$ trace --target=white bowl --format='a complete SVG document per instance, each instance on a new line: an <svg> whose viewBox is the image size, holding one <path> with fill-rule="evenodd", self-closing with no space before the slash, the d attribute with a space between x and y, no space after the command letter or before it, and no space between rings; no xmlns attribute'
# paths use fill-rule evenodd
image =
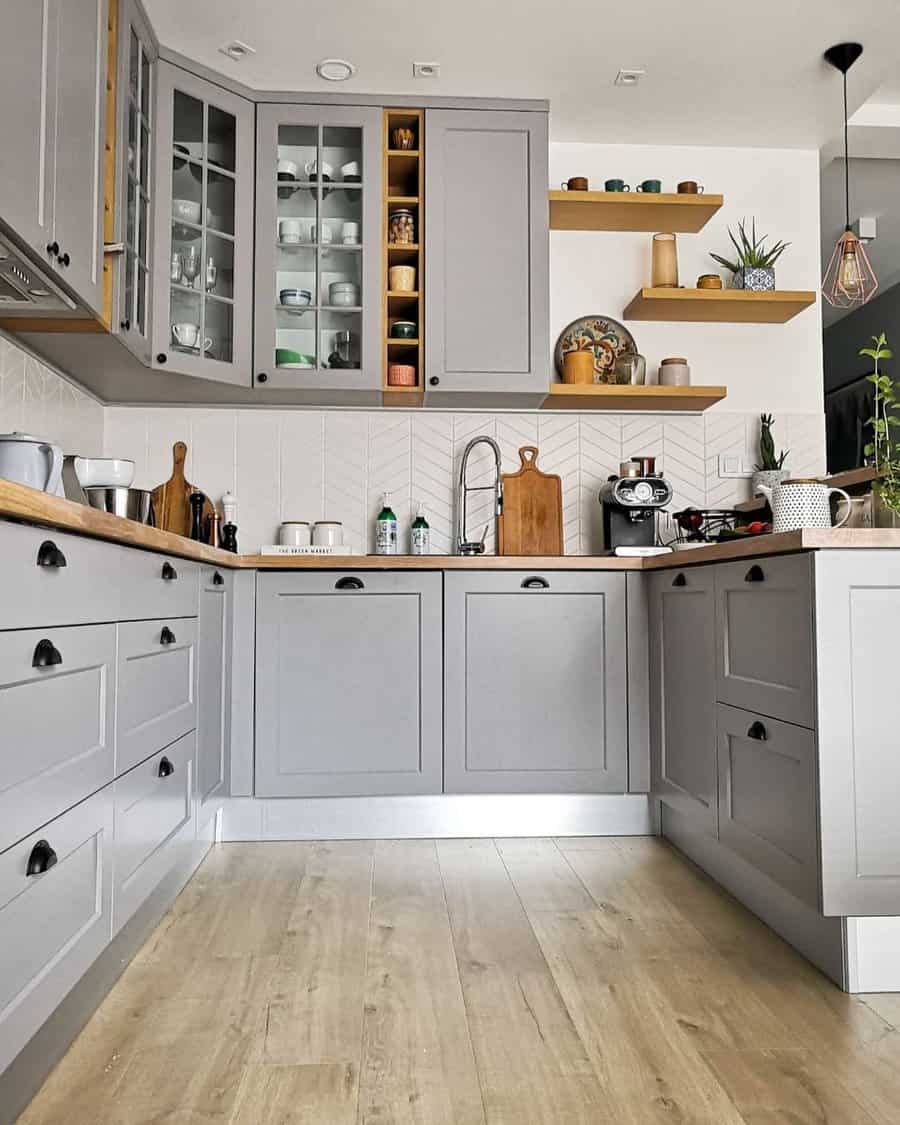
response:
<svg viewBox="0 0 900 1125"><path fill-rule="evenodd" d="M180 199L173 199L172 204L172 213L174 218L183 222L188 222L194 224L199 224L201 215L201 204L195 201Z"/></svg>
<svg viewBox="0 0 900 1125"><path fill-rule="evenodd" d="M130 488L133 482L135 473L135 464L132 460L113 458L93 458L75 457L74 468L79 482L83 488Z"/></svg>
<svg viewBox="0 0 900 1125"><path fill-rule="evenodd" d="M287 159L279 159L277 163L277 173L281 173L296 178L299 170L299 165L294 161Z"/></svg>

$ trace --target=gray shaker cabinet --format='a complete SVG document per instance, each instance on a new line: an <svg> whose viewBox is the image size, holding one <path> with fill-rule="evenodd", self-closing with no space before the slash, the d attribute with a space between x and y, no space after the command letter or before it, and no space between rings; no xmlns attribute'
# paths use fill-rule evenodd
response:
<svg viewBox="0 0 900 1125"><path fill-rule="evenodd" d="M258 574L256 657L256 796L263 797L440 793L441 789L441 574L430 572L323 572Z"/></svg>
<svg viewBox="0 0 900 1125"><path fill-rule="evenodd" d="M546 112L459 110L426 110L425 140L426 204L425 227L426 403L443 406L495 402L507 405L528 405L546 396L550 375L549 312L548 128Z"/></svg>
<svg viewBox="0 0 900 1125"><path fill-rule="evenodd" d="M201 573L197 652L198 675L197 704L197 760L196 785L202 823L206 823L209 813L215 812L215 798L221 796L225 787L226 729L225 716L227 663L229 646L227 642L228 600L232 579L231 572L203 566Z"/></svg>
<svg viewBox="0 0 900 1125"><path fill-rule="evenodd" d="M627 792L628 781L625 574L546 571L445 573L445 738L444 785L446 792L469 793Z"/></svg>
<svg viewBox="0 0 900 1125"><path fill-rule="evenodd" d="M690 816L702 831L715 836L717 827L716 715L715 694L716 662L714 568L694 567L675 572L663 571L650 576L650 683L651 781L653 794L686 816Z"/></svg>

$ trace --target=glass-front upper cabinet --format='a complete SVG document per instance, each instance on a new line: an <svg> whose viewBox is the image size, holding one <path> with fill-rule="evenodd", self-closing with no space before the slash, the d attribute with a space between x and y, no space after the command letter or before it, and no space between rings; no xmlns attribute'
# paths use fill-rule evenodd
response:
<svg viewBox="0 0 900 1125"><path fill-rule="evenodd" d="M124 245L119 260L113 328L136 356L149 365L151 352L150 320L151 252L151 221L154 198L153 169L153 143L155 119L154 84L156 69L156 51L152 34L137 6L129 0L119 6L117 61L118 116L116 134L121 140L118 158L117 207L117 240Z"/></svg>
<svg viewBox="0 0 900 1125"><path fill-rule="evenodd" d="M159 62L157 86L154 264L153 365L210 380L250 386L251 377L253 130L253 106L248 101L166 63Z"/></svg>
<svg viewBox="0 0 900 1125"><path fill-rule="evenodd" d="M255 382L257 387L299 390L310 403L380 402L381 381L379 337L383 291L380 282L382 235L379 221L381 188L380 137L382 115L378 109L319 106L264 105L259 107L257 123Z"/></svg>

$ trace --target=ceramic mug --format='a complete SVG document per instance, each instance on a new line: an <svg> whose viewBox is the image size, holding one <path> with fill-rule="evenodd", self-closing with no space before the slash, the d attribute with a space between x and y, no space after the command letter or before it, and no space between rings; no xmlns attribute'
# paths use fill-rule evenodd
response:
<svg viewBox="0 0 900 1125"><path fill-rule="evenodd" d="M311 541L310 532L310 524L306 521L286 521L281 523L279 530L279 544L283 546L298 547L309 546Z"/></svg>
<svg viewBox="0 0 900 1125"><path fill-rule="evenodd" d="M360 177L360 162L352 161L341 166L340 170L343 179L350 177Z"/></svg>
<svg viewBox="0 0 900 1125"><path fill-rule="evenodd" d="M587 191L589 186L589 182L587 178L582 176L576 176L561 184L561 190L580 191Z"/></svg>
<svg viewBox="0 0 900 1125"><path fill-rule="evenodd" d="M662 185L660 179L646 179L637 186L636 191L646 193L660 193Z"/></svg>
<svg viewBox="0 0 900 1125"><path fill-rule="evenodd" d="M320 228L320 242L323 244L330 244L333 240L333 233L330 224L322 221Z"/></svg>
<svg viewBox="0 0 900 1125"><path fill-rule="evenodd" d="M313 524L312 535L312 542L314 546L321 546L335 547L343 545L343 530L341 522L331 521L320 521Z"/></svg>
<svg viewBox="0 0 900 1125"><path fill-rule="evenodd" d="M197 324L186 322L181 322L171 325L173 339L178 344L187 348L198 348L200 328ZM212 345L212 340L209 336L203 342L203 350L208 351Z"/></svg>
<svg viewBox="0 0 900 1125"><path fill-rule="evenodd" d="M343 223L341 230L342 241L344 245L357 245L359 242L359 231L360 227L358 222L349 221Z"/></svg>
<svg viewBox="0 0 900 1125"><path fill-rule="evenodd" d="M279 220L278 229L280 242L288 244L299 244L302 239L302 227L300 219L290 218Z"/></svg>
<svg viewBox="0 0 900 1125"><path fill-rule="evenodd" d="M604 188L606 192L630 192L631 189L629 185L619 178L614 178L605 181Z"/></svg>
<svg viewBox="0 0 900 1125"><path fill-rule="evenodd" d="M680 194L703 194L705 190L704 186L695 181L684 181L677 184L677 192Z"/></svg>
<svg viewBox="0 0 900 1125"><path fill-rule="evenodd" d="M319 171L325 176L330 178L333 173L333 166L325 161L321 162L321 169L319 168L318 161L314 159L308 162L304 165L304 169L307 176L311 178L317 175Z"/></svg>

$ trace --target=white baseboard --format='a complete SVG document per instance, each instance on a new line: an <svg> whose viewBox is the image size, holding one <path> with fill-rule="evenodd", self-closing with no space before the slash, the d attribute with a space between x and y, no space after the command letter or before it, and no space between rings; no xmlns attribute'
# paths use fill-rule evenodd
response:
<svg viewBox="0 0 900 1125"><path fill-rule="evenodd" d="M643 794L557 795L463 795L296 798L232 798L223 800L221 841L442 838L508 836L651 835L654 831L649 798Z"/></svg>
<svg viewBox="0 0 900 1125"><path fill-rule="evenodd" d="M856 993L881 992L900 992L900 918L893 916L880 917L849 917L845 919L845 934L847 990Z"/></svg>

